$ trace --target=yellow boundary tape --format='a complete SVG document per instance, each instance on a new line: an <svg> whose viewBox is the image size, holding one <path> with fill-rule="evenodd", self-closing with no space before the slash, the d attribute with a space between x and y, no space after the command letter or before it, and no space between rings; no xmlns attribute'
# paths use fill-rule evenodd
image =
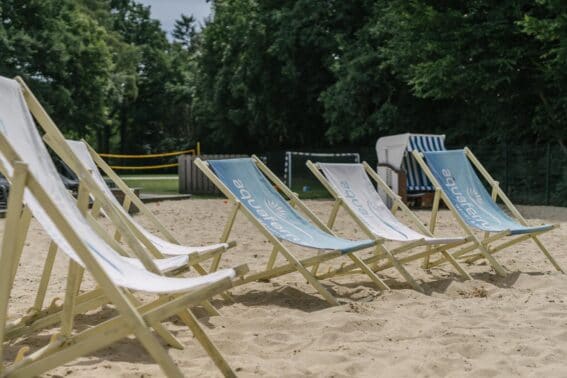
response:
<svg viewBox="0 0 567 378"><path fill-rule="evenodd" d="M195 149L190 149L188 150L180 151L165 153L156 154L136 155L132 155L110 154L102 154L104 153L99 154L99 156L109 158L115 158L138 159L164 157L173 156L191 153L195 155Z"/></svg>
<svg viewBox="0 0 567 378"><path fill-rule="evenodd" d="M171 164L154 165L148 166L111 166L112 169L117 170L148 170L153 169L168 168L178 166L178 163L173 163Z"/></svg>
<svg viewBox="0 0 567 378"><path fill-rule="evenodd" d="M197 142L196 147L197 148L180 151L164 153L157 154L137 155L106 154L99 154L99 156L107 158L114 158L137 159L152 158L173 156L185 154L190 154L200 156L201 153L200 148L200 142ZM178 166L178 163L173 163L169 164L154 165L140 166L109 166L115 170L149 170L154 169L169 168Z"/></svg>

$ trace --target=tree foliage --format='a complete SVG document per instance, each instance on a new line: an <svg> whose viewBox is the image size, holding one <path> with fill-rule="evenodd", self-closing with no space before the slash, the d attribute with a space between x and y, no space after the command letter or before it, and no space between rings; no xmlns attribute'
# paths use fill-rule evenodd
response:
<svg viewBox="0 0 567 378"><path fill-rule="evenodd" d="M190 116L191 96L188 83L191 56L188 51L168 41L159 21L151 19L150 8L129 0L1 0L0 5L0 74L7 76L21 75L26 80L67 134L72 137L85 137L98 144L100 150L120 149L125 152L141 152L194 144L190 131Z"/></svg>
<svg viewBox="0 0 567 378"><path fill-rule="evenodd" d="M445 133L457 145L471 141L548 142L559 143L567 154L567 5L562 0L522 0L453 2L434 0L287 0L212 0L213 16L200 28L192 16L180 15L169 40L158 21L151 17L150 8L131 0L0 0L0 74L7 76L23 75L68 136L89 138L102 151L144 152L187 147L201 139L210 151L248 152L282 148L315 147L344 144L370 146L378 136L408 131Z"/></svg>

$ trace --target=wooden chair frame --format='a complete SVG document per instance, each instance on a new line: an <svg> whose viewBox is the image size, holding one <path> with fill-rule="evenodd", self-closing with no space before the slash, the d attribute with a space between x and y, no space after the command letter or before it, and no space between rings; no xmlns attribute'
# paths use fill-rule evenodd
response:
<svg viewBox="0 0 567 378"><path fill-rule="evenodd" d="M146 216L164 237L170 242L178 245L182 245L163 225L157 218L134 193L120 177L116 174L86 141L81 140L87 147L91 156L99 168L101 168L123 192L125 196L123 204L123 207L127 213L131 205L136 206L142 214ZM69 155L66 149L61 148L61 144L66 142L64 139L61 143L61 135L58 129L56 134L53 129L47 124L40 124L48 134L45 134L43 139L55 152L73 171L82 165L79 159L73 154ZM192 254L188 256L188 261L187 268L192 267L202 276L208 273L201 265L201 263L224 253L237 244L233 241L228 241L226 247L216 249L205 252L207 253ZM152 254L156 258L167 258L143 233L139 232L138 227L132 223L127 215L122 218L129 223L132 229L136 229L136 236L141 242ZM106 195L102 198L95 199L92 209L94 219L100 214L102 210L115 205ZM119 241L122 235L119 227L115 229L114 240ZM207 311L212 315L219 315L217 311L211 306L207 306ZM223 293L224 299L230 299L227 293ZM185 269L174 272L178 274L183 273Z"/></svg>
<svg viewBox="0 0 567 378"><path fill-rule="evenodd" d="M23 204L24 189L29 190L40 203L55 225L61 232L99 285L99 290L116 308L120 315L79 333L73 334L74 315L76 311L78 290L83 268L73 261L70 262L64 301L61 314L62 322L60 333L52 336L49 344L25 357L26 348L20 350L15 362L8 366L0 362L0 376L20 377L35 376L83 355L94 352L130 335L134 335L157 363L167 377L183 377L181 371L152 333L150 327L163 336L161 322L174 315L179 316L190 329L220 370L226 376L234 376L233 371L198 323L186 306L197 304L231 287L233 281L228 278L185 294L162 295L156 300L144 305L134 299L128 290L116 287L64 215L30 172L6 139L4 135L0 134L0 150L14 168L11 178L11 191L0 258L0 361L4 361L3 355L8 305L10 296L32 214ZM235 269L238 276L245 274L247 270L246 265ZM0 170L5 176L9 177L7 168L0 163ZM81 204L87 203L89 197L83 194L80 199Z"/></svg>
<svg viewBox="0 0 567 378"><path fill-rule="evenodd" d="M461 276L466 280L471 278L468 273L451 255L448 250L462 245L469 242L468 238L455 242L436 246L426 243L425 239L405 243L402 247L389 250L382 244L387 240L376 236L371 230L357 215L353 208L340 195L321 172L318 164L309 160L306 164L309 169L335 200L327 225L329 229L333 227L339 210L343 208L369 238L376 240L380 252L365 261L367 263L375 263L373 270L378 271L394 267L413 288L424 293L424 290L404 267L405 263L420 259L438 253L442 254ZM415 214L405 204L402 197L394 192L367 163L363 161L362 165L365 171L378 185L392 201L392 212L395 213L398 209L408 216L419 231L427 236L433 237L432 230L426 228ZM412 254L401 259L396 256L400 253L407 252L418 247L427 247L425 251ZM378 265L378 260L387 258L390 264Z"/></svg>
<svg viewBox="0 0 567 378"><path fill-rule="evenodd" d="M473 228L463 220L426 163L423 154L417 151L412 151L413 155L416 160L436 189L431 221L433 228L437 221L437 217L440 200L445 204L467 236L473 241L473 245L456 252L452 256L472 263L484 257L500 276L506 276L508 271L495 259L493 255L514 244L531 239L554 267L558 271L565 272L537 237L560 226L554 223L550 229L516 236L497 245L492 244L508 236L512 236L510 230L495 233L485 232L482 239L474 233ZM496 202L500 198L508 210L521 225L528 226L527 221L516 208L501 188L498 181L493 178L468 147L464 147L464 154L490 186L492 200ZM440 259L432 262L426 261L427 265L431 267L443 263L445 259ZM469 253L477 249L478 253Z"/></svg>
<svg viewBox="0 0 567 378"><path fill-rule="evenodd" d="M371 280L382 290L389 290L389 288L353 251L345 254L339 251L330 251L302 260L297 259L290 250L261 223L256 218L251 211L241 204L239 200L217 176L210 168L208 163L198 158L193 162L232 203L232 209L220 239L221 243L228 240L237 215L241 211L247 218L274 247L270 256L265 271L249 275L237 284L261 280L266 280L296 271L302 274L306 279L330 305L338 305L337 300L319 281L307 268L338 257L347 256L360 271L368 275ZM309 209L301 201L278 177L274 175L264 163L253 154L252 160L269 181L288 197L291 205L298 208L316 225L329 234L334 235L330 229ZM288 261L288 263L274 268L279 253ZM213 260L212 269L216 270L220 262L220 257Z"/></svg>
<svg viewBox="0 0 567 378"><path fill-rule="evenodd" d="M106 198L106 194L100 190L88 171L80 164L67 144L64 137L21 77L15 77L22 89L25 101L36 121L46 132L45 139L50 140L50 145L73 170L80 179L80 187L79 194L85 197L82 205L83 209L91 224L106 241L117 251L123 255L138 258L147 270L161 274L148 252L152 254L154 258L164 258L163 254L140 231L130 220L114 208L113 203ZM56 324L60 322L63 308L59 303L60 298L54 298L48 307L44 308L46 294L58 248L53 241L49 247L48 253L33 306L28 310L26 315L8 324L6 332L8 338L23 336ZM105 303L105 297L96 289L93 293L78 295L76 313L83 313L98 307ZM170 273L175 275L182 274L192 266L201 276L208 273L200 264L203 260L212 258L225 252L225 250L216 250L199 256L190 256L187 266ZM169 241L173 236L129 189L124 193L129 194L125 203L126 207L132 202L141 209L146 209L145 213L165 236L170 235ZM115 239L111 238L95 219L96 214L103 208L116 228ZM210 315L220 315L207 299L201 304ZM95 206L92 214L86 214L88 206L88 199L91 194L94 199ZM123 235L131 250L125 250L118 242L117 235ZM182 349L182 345L170 337L166 339L171 346ZM227 299L231 299L227 293L220 293ZM234 246L235 242L230 242L229 247ZM82 281L82 271L79 276Z"/></svg>

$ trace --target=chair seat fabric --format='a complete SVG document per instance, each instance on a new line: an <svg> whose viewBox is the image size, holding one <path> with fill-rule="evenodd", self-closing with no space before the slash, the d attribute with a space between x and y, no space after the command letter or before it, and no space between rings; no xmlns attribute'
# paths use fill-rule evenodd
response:
<svg viewBox="0 0 567 378"><path fill-rule="evenodd" d="M307 220L292 207L274 188L250 158L240 158L242 159L208 160L209 164L217 176L241 202L258 220L264 226L277 238L299 245L312 248L326 250L338 250L345 253L362 249L374 245L374 241L368 240L354 241L336 237L320 229Z"/></svg>
<svg viewBox="0 0 567 378"><path fill-rule="evenodd" d="M161 253L171 256L184 255L199 254L228 248L228 243L218 243L199 247L181 245L170 242L150 232L132 217L123 207L116 198L106 183L99 171L97 165L91 156L89 151L84 142L80 141L67 140L67 143L76 156L91 173L98 187L105 193L107 197L130 221L146 238L152 242Z"/></svg>
<svg viewBox="0 0 567 378"><path fill-rule="evenodd" d="M23 163L27 165L28 172L43 189L51 202L55 204L67 223L72 227L72 233L81 240L106 274L115 285L138 291L153 293L173 293L190 291L226 278L232 278L236 276L233 269L228 269L204 276L187 278L177 278L165 277L148 271L131 263L116 251L99 235L80 211L75 200L65 187L37 130L18 83L14 80L0 77L0 131ZM82 266L83 262L59 227L54 222L51 216L29 187L25 187L24 202L49 236L65 254ZM0 163L4 166L7 176L11 177L14 171L13 161L9 160L5 151L0 151Z"/></svg>
<svg viewBox="0 0 567 378"><path fill-rule="evenodd" d="M346 164L318 163L319 167L329 182L345 203L358 217L376 237L388 240L408 242L422 240L427 244L443 244L457 242L465 239L461 237L440 238L430 237L415 231L401 222L395 217L384 203L370 180L362 164Z"/></svg>
<svg viewBox="0 0 567 378"><path fill-rule="evenodd" d="M464 150L447 150L449 151L423 152L426 162L434 176L462 219L470 226L479 230L493 232L509 231L513 235L545 231L551 229L552 225L546 224L539 226L524 226L508 215L495 203L476 173L472 165L466 156Z"/></svg>

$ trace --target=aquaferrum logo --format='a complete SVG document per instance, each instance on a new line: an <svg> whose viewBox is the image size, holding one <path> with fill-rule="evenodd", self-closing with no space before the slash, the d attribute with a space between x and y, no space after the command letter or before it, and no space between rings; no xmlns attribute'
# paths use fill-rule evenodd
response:
<svg viewBox="0 0 567 378"><path fill-rule="evenodd" d="M365 220L368 225L372 228L375 223L378 223L392 231L407 239L408 236L389 223L380 216L380 207L377 203L371 202L366 203L368 207L364 206L364 202L360 201L356 194L352 189L350 183L343 179L340 183L345 198L350 201L351 205L356 209L355 211Z"/></svg>
<svg viewBox="0 0 567 378"><path fill-rule="evenodd" d="M347 181L343 180L340 183L340 184L343 190L344 195L357 210L356 211L360 214L366 217L368 217L371 215L366 208L360 201L352 190L350 185Z"/></svg>
<svg viewBox="0 0 567 378"><path fill-rule="evenodd" d="M457 202L455 204L459 211L468 218L470 222L481 228L490 228L495 223L501 223L499 220L483 209L484 202L479 192L473 188L468 188L465 195L462 190L457 184L451 171L451 170L445 168L441 170L444 180L444 185L453 195ZM490 217L492 221L485 218L486 217ZM485 214L480 214L481 211Z"/></svg>
<svg viewBox="0 0 567 378"><path fill-rule="evenodd" d="M265 201L265 208L256 201L241 180L237 179L233 179L233 183L239 193L239 199L246 202L249 207L252 208L259 217L259 221L265 226L278 232L281 238L297 243L305 242L305 239L301 238L290 230L291 228L299 233L304 235L307 239L313 239L313 237L286 219L287 210L281 207L280 205L273 201Z"/></svg>

